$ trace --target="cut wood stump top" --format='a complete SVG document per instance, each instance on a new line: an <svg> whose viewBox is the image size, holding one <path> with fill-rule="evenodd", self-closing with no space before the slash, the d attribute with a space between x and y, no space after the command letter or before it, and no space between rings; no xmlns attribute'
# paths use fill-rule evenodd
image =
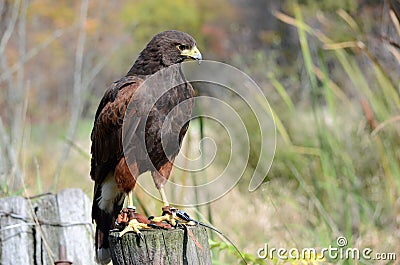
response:
<svg viewBox="0 0 400 265"><path fill-rule="evenodd" d="M192 226L192 227L173 229L168 230L156 229L142 230L143 240L134 233L128 233L120 238L118 232L111 232L109 237L113 264L118 265L148 264L151 265L184 265L188 264L193 265L199 264L204 265L212 264L211 259L209 243L206 228L199 226Z"/></svg>

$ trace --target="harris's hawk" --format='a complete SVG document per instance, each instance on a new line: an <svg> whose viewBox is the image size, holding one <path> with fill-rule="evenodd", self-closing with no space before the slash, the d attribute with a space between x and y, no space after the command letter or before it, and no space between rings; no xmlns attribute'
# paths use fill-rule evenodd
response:
<svg viewBox="0 0 400 265"><path fill-rule="evenodd" d="M157 189L159 190L164 206L169 206L163 187L169 177L173 164L174 157L179 153L180 145L188 127L188 119L191 115L192 103L183 108L175 108L178 104L192 98L195 94L192 86L186 81L166 91L156 101L147 114L143 116L146 101L151 95L142 84L161 70L171 67L176 69L167 72L171 80L176 79L185 80L179 64L188 59L195 60L201 60L201 54L197 48L194 38L183 32L171 30L156 34L140 54L134 64L125 76L112 84L106 91L100 103L95 116L94 126L91 135L92 144L91 149L91 178L95 181L92 211L92 218L96 224L95 242L97 263L107 264L110 260L108 236L116 215L120 212L126 196L128 205L132 206L132 192L138 176L146 171L150 171ZM134 139L139 139L138 135L144 133L137 130L131 130L127 138L134 151L129 160L124 153L123 140L123 125L125 113L129 111L138 122L143 124L146 150ZM173 110L173 124L182 126L169 126L166 138L161 139L161 133L164 121ZM140 152L146 151L149 159L145 159L139 155L135 157L135 151ZM164 149L165 141L168 148L168 153ZM133 229L137 231L137 227Z"/></svg>

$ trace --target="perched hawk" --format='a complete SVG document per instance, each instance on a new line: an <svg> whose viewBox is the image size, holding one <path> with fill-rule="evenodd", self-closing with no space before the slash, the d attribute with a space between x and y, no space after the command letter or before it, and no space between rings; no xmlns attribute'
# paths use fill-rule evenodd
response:
<svg viewBox="0 0 400 265"><path fill-rule="evenodd" d="M163 187L169 177L173 164L174 157L179 153L180 145L188 127L188 119L191 115L192 109L192 103L188 104L183 108L173 108L179 104L193 97L194 91L191 85L186 82L179 64L188 59L201 60L201 55L196 46L195 40L189 35L180 31L170 30L155 35L140 54L134 64L125 76L115 82L106 90L95 115L94 125L91 135L92 144L91 149L91 178L95 181L92 211L92 217L96 224L95 244L97 262L104 264L108 263L110 259L108 236L115 217L121 209L126 195L128 199L128 205L132 205L132 193L138 175L150 170L156 187L159 191L165 207L168 203ZM181 79L183 83L165 91L148 110L146 104L151 96L150 89L142 84L156 73L167 68L173 70L165 72L170 80ZM124 153L123 142L123 122L127 111L138 124L142 124L143 132L139 131L140 126L132 127L127 138L134 151L128 159ZM173 110L173 122L167 127L162 130L167 130L161 141L161 131L168 114ZM144 134L145 144L141 144L138 139ZM162 147L167 145L167 151ZM147 158L142 154L147 153Z"/></svg>

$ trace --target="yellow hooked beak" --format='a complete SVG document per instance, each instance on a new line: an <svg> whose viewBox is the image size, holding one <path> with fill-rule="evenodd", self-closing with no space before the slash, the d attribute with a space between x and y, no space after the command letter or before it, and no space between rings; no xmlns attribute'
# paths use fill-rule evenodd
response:
<svg viewBox="0 0 400 265"><path fill-rule="evenodd" d="M186 57L194 59L200 61L202 60L202 56L200 52L196 46L194 46L194 47L190 49L186 49L181 51L181 55Z"/></svg>

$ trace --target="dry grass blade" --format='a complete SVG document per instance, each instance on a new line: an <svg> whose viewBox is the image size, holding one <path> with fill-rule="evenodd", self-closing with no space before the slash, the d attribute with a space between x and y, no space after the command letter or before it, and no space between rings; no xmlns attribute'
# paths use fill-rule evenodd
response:
<svg viewBox="0 0 400 265"><path fill-rule="evenodd" d="M338 15L351 27L353 31L358 32L360 32L360 28L358 26L356 22L345 10L341 9L340 8L337 12Z"/></svg>
<svg viewBox="0 0 400 265"><path fill-rule="evenodd" d="M389 46L388 49L393 55L400 64L400 51L399 53L398 49L400 49L400 45L397 50L394 46L393 48L393 46Z"/></svg>
<svg viewBox="0 0 400 265"><path fill-rule="evenodd" d="M315 30L309 26L305 23L287 15L278 11L279 12L274 12L274 16L286 24L294 26L300 30L303 30L309 34L310 34L318 38L321 42L326 43L332 43L332 40L330 39L324 34L320 31L319 30Z"/></svg>
<svg viewBox="0 0 400 265"><path fill-rule="evenodd" d="M397 21L400 21L400 1L398 0L392 0L388 1L390 2L390 7L392 11L393 9L393 15L396 16L397 17ZM391 15L392 17L392 14L390 14Z"/></svg>
<svg viewBox="0 0 400 265"><path fill-rule="evenodd" d="M390 10L389 14L398 34L400 37L400 24L399 20L400 21L396 14L393 10Z"/></svg>
<svg viewBox="0 0 400 265"><path fill-rule="evenodd" d="M3 54L8 42L9 41L11 36L14 31L14 27L15 27L19 12L20 5L21 1L14 1L14 4L11 16L11 18L10 18L5 31L1 39L0 44L0 55Z"/></svg>
<svg viewBox="0 0 400 265"><path fill-rule="evenodd" d="M387 126L396 122L399 122L400 120L400 116L395 116L383 122L376 126L374 130L371 132L371 136L375 136L383 129Z"/></svg>
<svg viewBox="0 0 400 265"><path fill-rule="evenodd" d="M324 49L329 50L335 50L347 48L358 48L359 46L358 42L354 41L347 41L349 42L332 43L327 43L323 45Z"/></svg>
<svg viewBox="0 0 400 265"><path fill-rule="evenodd" d="M329 86L332 91L336 96L338 98L343 102L349 106L352 106L352 104L350 100L338 85L330 79L328 80L327 81ZM321 70L316 66L314 66L313 70L318 79L321 81L327 78Z"/></svg>

